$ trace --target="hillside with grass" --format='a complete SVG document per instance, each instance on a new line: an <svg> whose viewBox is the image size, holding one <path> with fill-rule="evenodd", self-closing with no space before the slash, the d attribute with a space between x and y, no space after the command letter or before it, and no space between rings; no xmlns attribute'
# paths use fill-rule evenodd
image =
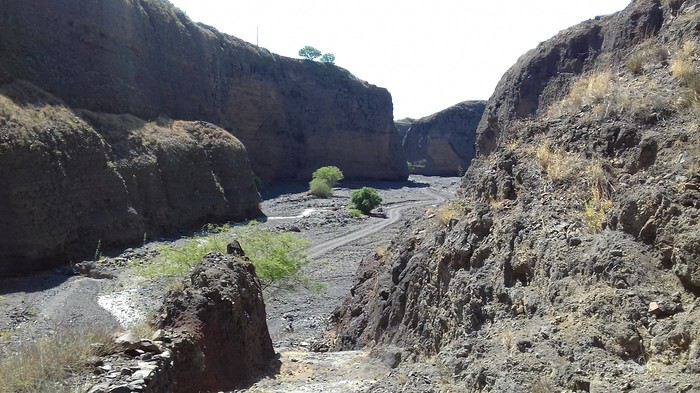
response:
<svg viewBox="0 0 700 393"><path fill-rule="evenodd" d="M490 100L478 130L477 156L463 180L459 198L406 231L383 256L365 259L347 303L336 312L338 348L387 347L403 361L402 368L421 376L408 382L397 378L383 384L417 392L428 386L448 386L459 391L538 392L583 391L692 391L700 385L700 328L697 297L700 292L700 122L700 1L636 0L620 13L591 20L566 30L524 55L504 76Z"/></svg>

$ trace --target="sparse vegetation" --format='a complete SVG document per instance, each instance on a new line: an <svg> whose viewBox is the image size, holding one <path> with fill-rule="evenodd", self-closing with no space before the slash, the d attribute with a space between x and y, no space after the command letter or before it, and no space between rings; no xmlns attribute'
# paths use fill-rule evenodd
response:
<svg viewBox="0 0 700 393"><path fill-rule="evenodd" d="M580 166L580 158L573 154L557 149L553 149L547 144L543 144L535 150L535 155L539 164L552 181L566 181L573 177Z"/></svg>
<svg viewBox="0 0 700 393"><path fill-rule="evenodd" d="M361 211L355 208L350 208L349 210L351 217L356 218L361 218L363 215Z"/></svg>
<svg viewBox="0 0 700 393"><path fill-rule="evenodd" d="M310 194L316 197L321 198L330 198L333 194L332 187L325 181L321 179L312 179L310 183L309 182L310 188Z"/></svg>
<svg viewBox="0 0 700 393"><path fill-rule="evenodd" d="M414 174L416 169L413 163L409 161L408 163L407 161L407 167L409 174Z"/></svg>
<svg viewBox="0 0 700 393"><path fill-rule="evenodd" d="M458 215L458 211L448 204L444 206L437 211L436 216L440 224L446 227L449 226L452 221L453 220L457 219Z"/></svg>
<svg viewBox="0 0 700 393"><path fill-rule="evenodd" d="M64 385L71 376L88 368L88 360L94 356L105 355L114 352L112 333L100 330L90 330L86 331L61 331L48 338L39 340L20 349L18 353L0 360L0 392L15 393L50 393L75 392L72 388Z"/></svg>
<svg viewBox="0 0 700 393"><path fill-rule="evenodd" d="M698 48L696 43L688 41L682 47L674 57L671 66L671 73L673 77L679 81L685 90L682 95L682 97L678 103L681 108L689 107L696 108L700 107L700 73L697 66L696 57L698 53Z"/></svg>
<svg viewBox="0 0 700 393"><path fill-rule="evenodd" d="M382 203L382 199L380 195L376 189L368 187L363 187L362 189L354 191L351 196L351 201L356 209L360 211L365 214L368 214Z"/></svg>
<svg viewBox="0 0 700 393"><path fill-rule="evenodd" d="M330 198L333 194L332 189L338 182L343 180L344 176L342 172L338 167L332 166L318 168L312 175L312 179L310 183L310 193L314 196L321 198Z"/></svg>
<svg viewBox="0 0 700 393"><path fill-rule="evenodd" d="M643 72L645 66L652 64L657 64L665 60L668 56L668 51L662 47L653 40L649 40L638 47L636 51L629 56L626 65L631 72L635 74L639 74Z"/></svg>
<svg viewBox="0 0 700 393"><path fill-rule="evenodd" d="M579 113L585 113L585 116L591 123L615 116L627 116L633 119L645 122L661 118L671 109L671 97L667 91L663 89L657 80L647 76L640 76L630 79L614 76L609 70L582 77L572 85L568 95L564 99L550 107L549 116L559 117Z"/></svg>
<svg viewBox="0 0 700 393"><path fill-rule="evenodd" d="M162 247L157 257L148 264L141 264L137 266L138 272L143 276L148 278L157 277L182 277L203 260L206 255L212 252L226 253L227 244L235 238L239 241L246 255L256 267L257 274L264 286L270 286L284 279L290 279L303 282L300 272L301 267L306 263L305 251L308 247L308 242L291 233L282 233L267 231L258 227L254 222L246 226L233 229L228 226L210 226L204 235L185 240L180 246L175 244Z"/></svg>

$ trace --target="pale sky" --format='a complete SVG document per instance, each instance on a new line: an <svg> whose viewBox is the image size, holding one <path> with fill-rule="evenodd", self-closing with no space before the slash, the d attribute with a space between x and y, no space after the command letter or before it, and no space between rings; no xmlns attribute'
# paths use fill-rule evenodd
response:
<svg viewBox="0 0 700 393"><path fill-rule="evenodd" d="M420 118L468 99L488 99L504 72L525 52L565 28L587 19L621 10L630 0L387 0L170 0L195 21L214 26L219 30L250 42L256 43L256 27L259 27L259 44L275 53L295 58L299 49L307 44L336 55L336 64L347 69L360 78L389 90L393 96L395 120L407 117Z"/></svg>

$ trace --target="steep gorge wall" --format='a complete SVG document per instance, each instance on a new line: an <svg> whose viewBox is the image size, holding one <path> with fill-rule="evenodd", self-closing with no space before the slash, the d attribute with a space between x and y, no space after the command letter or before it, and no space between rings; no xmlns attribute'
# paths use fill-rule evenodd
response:
<svg viewBox="0 0 700 393"><path fill-rule="evenodd" d="M475 154L476 129L483 114L486 102L482 101L465 101L430 116L414 121L406 132L403 142L403 146L407 159L412 165L412 171L418 174L444 176L455 176L463 174L469 166Z"/></svg>
<svg viewBox="0 0 700 393"><path fill-rule="evenodd" d="M72 110L59 100L25 81L0 86L0 229L0 276L26 272L91 257L97 252L112 247L131 245L184 230L196 228L208 222L244 219L260 215L259 200L246 150L237 139L221 128L202 122L174 121L162 118L150 123L130 115L114 115Z"/></svg>
<svg viewBox="0 0 700 393"><path fill-rule="evenodd" d="M399 346L401 359L436 363L440 373L431 384L450 382L456 391L482 392L563 391L694 391L700 387L700 307L700 248L700 135L697 124L698 86L687 82L691 76L700 81L700 0L660 1L634 0L626 10L570 28L523 57L503 78L482 119L478 156L464 177L460 197L407 228L386 252L366 259L357 274L358 280L345 304L336 311L338 347ZM407 369L419 376L407 382L396 379L387 391L421 392L415 386L426 366ZM692 65L690 76L677 77L679 59ZM642 65L634 68L632 60L642 58Z"/></svg>
<svg viewBox="0 0 700 393"><path fill-rule="evenodd" d="M209 121L229 130L247 146L255 173L266 180L285 179L307 179L313 170L322 165L338 165L348 178L403 179L408 175L398 136L394 132L391 96L387 91L357 79L345 70L335 66L281 57L203 25L194 23L168 2L157 0L1 0L0 5L0 83L15 79L27 80L62 99L71 107L109 113L128 113L148 120L163 115L176 119Z"/></svg>

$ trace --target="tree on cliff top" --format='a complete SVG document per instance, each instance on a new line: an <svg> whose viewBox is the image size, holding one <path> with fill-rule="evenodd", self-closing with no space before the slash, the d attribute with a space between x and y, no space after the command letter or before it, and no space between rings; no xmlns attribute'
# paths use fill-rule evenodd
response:
<svg viewBox="0 0 700 393"><path fill-rule="evenodd" d="M307 45L308 46L306 46L299 50L299 56L312 61L322 56L322 52L315 48Z"/></svg>
<svg viewBox="0 0 700 393"><path fill-rule="evenodd" d="M326 53L321 56L320 61L327 64L334 64L335 62L335 55L331 53Z"/></svg>

